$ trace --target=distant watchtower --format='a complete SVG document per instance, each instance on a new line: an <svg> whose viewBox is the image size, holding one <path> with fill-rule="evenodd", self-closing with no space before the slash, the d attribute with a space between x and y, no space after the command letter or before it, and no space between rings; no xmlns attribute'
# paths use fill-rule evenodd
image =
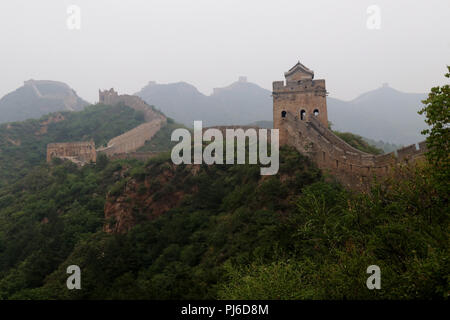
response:
<svg viewBox="0 0 450 320"><path fill-rule="evenodd" d="M283 120L288 112L295 116L300 120L304 121L308 121L309 117L317 117L327 128L328 124L326 97L327 94L325 84L325 80L313 80L314 76L314 72L299 62L285 73L286 83L283 81L277 81L273 82L273 114L274 128L280 130L280 145L286 144L286 132L283 127Z"/></svg>
<svg viewBox="0 0 450 320"><path fill-rule="evenodd" d="M109 90L105 90L103 91L99 90L99 103L105 104L108 105L114 105L118 103L119 97L118 93L112 88Z"/></svg>

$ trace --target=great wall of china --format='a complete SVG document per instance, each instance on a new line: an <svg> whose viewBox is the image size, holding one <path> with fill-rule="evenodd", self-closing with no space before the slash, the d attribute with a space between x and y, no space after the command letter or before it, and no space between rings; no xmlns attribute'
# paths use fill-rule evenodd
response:
<svg viewBox="0 0 450 320"><path fill-rule="evenodd" d="M291 145L301 153L311 158L319 168L332 174L340 182L348 188L359 190L367 189L374 177L382 179L390 175L393 168L403 164L411 164L423 159L427 149L425 142L405 147L392 153L381 155L374 155L362 152L352 147L335 135L328 127L325 80L314 80L314 72L299 62L285 74L286 81L273 81L273 114L274 128L279 129L280 145ZM119 95L112 89L104 91L99 91L100 103L111 105L123 104L136 110L143 111L145 116L145 123L110 140L106 147L95 150L92 142L58 143L48 145L47 156L48 162L54 157L68 159L81 164L96 160L96 153L103 153L113 159L120 159L133 158L143 160L156 155L151 152L143 153L135 152L157 133L167 120L163 115L157 112L137 96L125 95ZM217 128L224 134L226 129L235 129L239 128L244 130L256 127L234 126L222 126Z"/></svg>
<svg viewBox="0 0 450 320"><path fill-rule="evenodd" d="M109 156L125 153L134 152L144 145L146 141L151 139L167 121L166 117L152 109L152 108L139 97L130 95L119 95L112 89L99 92L99 102L108 105L113 105L122 104L134 109L135 110L144 112L145 123L112 139L108 142L107 147L96 150Z"/></svg>
<svg viewBox="0 0 450 320"><path fill-rule="evenodd" d="M167 120L165 116L155 110L141 99L137 96L125 95L120 95L112 89L99 92L99 102L108 105L113 105L122 104L138 111L142 111L146 122L118 136L113 138L108 142L106 147L99 148L95 150L95 145L91 142L52 143L47 146L47 161L49 162L54 157L71 160L73 162L81 165L91 162L96 162L96 153L102 153L113 159L128 158L134 154L136 158L143 159L154 155L150 153L135 153L140 148L157 133ZM87 153L85 150L93 147L94 153Z"/></svg>
<svg viewBox="0 0 450 320"><path fill-rule="evenodd" d="M389 175L393 168L401 164L413 163L420 159L423 159L426 148L425 142L419 143L419 149L416 149L416 145L411 145L388 154L376 155L365 153L352 147L338 137L320 122L319 120L312 118L307 121L302 121L297 117L288 112L283 120L284 131L286 129L287 137L285 144L293 146L301 153L310 157L316 164L321 169L330 173L337 178L338 181L349 188L361 190L366 189L372 181L374 176L381 179Z"/></svg>
<svg viewBox="0 0 450 320"><path fill-rule="evenodd" d="M395 166L403 164L411 164L424 158L424 154L427 150L425 142L418 143L418 150L414 144L391 153L382 155L374 155L362 152L352 147L334 134L328 127L325 80L313 80L315 73L299 62L285 74L286 81L277 81L273 83L273 110L274 128L280 129L280 145L289 145L294 147L301 153L308 156L316 163L319 168L332 174L344 185L352 189L362 190L367 189L374 177L381 179L387 177Z"/></svg>

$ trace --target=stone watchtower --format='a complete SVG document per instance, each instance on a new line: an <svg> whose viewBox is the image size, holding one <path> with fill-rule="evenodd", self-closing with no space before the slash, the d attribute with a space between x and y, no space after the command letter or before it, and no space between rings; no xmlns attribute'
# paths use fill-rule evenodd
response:
<svg viewBox="0 0 450 320"><path fill-rule="evenodd" d="M328 127L328 123L326 99L327 94L325 84L325 80L313 80L314 76L314 72L299 62L285 73L286 82L282 81L277 81L273 82L273 113L274 129L279 129L280 137L280 145L286 144L287 140L287 132L284 128L283 120L288 112L297 118L302 121L308 121L309 117L317 117L325 127Z"/></svg>

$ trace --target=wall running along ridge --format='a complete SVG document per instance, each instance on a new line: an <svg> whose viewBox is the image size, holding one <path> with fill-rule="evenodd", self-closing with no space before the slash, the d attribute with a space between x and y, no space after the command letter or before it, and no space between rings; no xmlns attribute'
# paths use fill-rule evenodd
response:
<svg viewBox="0 0 450 320"><path fill-rule="evenodd" d="M136 150L140 148L157 133L166 122L166 117L154 110L140 98L136 96L126 95L118 95L116 91L111 90L99 91L99 102L108 105L115 105L122 104L138 111L142 111L146 122L110 140L105 147L95 150L95 146L94 142L58 143L52 143L47 146L47 162L50 162L53 157L68 159L78 164L83 165L91 161L96 162L96 152L105 153L108 157L121 158L128 158L133 155L139 158L147 158L151 156L150 154L143 154L135 153ZM89 151L85 148L89 148Z"/></svg>
<svg viewBox="0 0 450 320"><path fill-rule="evenodd" d="M144 112L145 123L110 140L105 148L99 148L97 151L105 154L109 156L126 153L134 152L141 147L156 134L167 121L166 117L152 109L151 107L140 98L136 96L126 95L119 95L112 89L99 92L99 102L108 105L112 105L123 104L135 110Z"/></svg>

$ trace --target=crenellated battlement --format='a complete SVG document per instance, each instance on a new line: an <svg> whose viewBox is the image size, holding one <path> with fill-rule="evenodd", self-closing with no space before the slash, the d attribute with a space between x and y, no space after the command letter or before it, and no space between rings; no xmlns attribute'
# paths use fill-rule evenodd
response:
<svg viewBox="0 0 450 320"><path fill-rule="evenodd" d="M277 81L273 82L273 94L278 95L296 93L303 93L312 92L316 95L322 96L326 96L325 80L319 80L305 79L307 80L289 81Z"/></svg>

